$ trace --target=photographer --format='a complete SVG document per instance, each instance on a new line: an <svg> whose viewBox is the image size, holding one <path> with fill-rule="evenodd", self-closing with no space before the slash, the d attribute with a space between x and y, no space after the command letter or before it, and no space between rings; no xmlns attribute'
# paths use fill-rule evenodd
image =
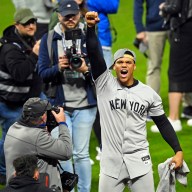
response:
<svg viewBox="0 0 192 192"><path fill-rule="evenodd" d="M34 15L30 9L25 8L23 9L19 9L15 12L14 17L14 24L7 27L3 32L3 36L0 40L3 42L0 48L0 126L2 129L2 137L0 140L0 184L4 185L6 182L6 173L5 160L3 148L6 135L9 128L13 123L17 121L20 116L23 104L28 98L33 97L46 97L41 93L42 85L42 81L37 72L37 62L38 58L40 41L35 41L35 35L37 28L37 24L36 26L37 19Z"/></svg>
<svg viewBox="0 0 192 192"><path fill-rule="evenodd" d="M91 187L91 168L89 152L89 144L92 127L95 119L97 109L96 108L96 100L93 91L92 80L88 65L88 60L85 56L87 55L85 40L85 36L83 30L78 29L83 29L83 25L80 21L80 10L78 4L73 0L64 0L59 5L57 10L59 22L54 28L52 40L50 42L49 36L50 32L44 36L41 41L38 63L38 70L40 75L46 84L48 93L47 95L52 105L59 106L64 106L65 108L66 121L72 137L73 145L73 159L75 172L79 175L78 190L79 191L89 192ZM64 164L60 162L65 171L73 172L72 162L69 161ZM58 135L57 129L53 129L52 133L56 138ZM51 58L49 52L49 46L52 46L51 53ZM76 66L80 60L80 65Z"/></svg>
<svg viewBox="0 0 192 192"><path fill-rule="evenodd" d="M59 138L57 139L53 138L47 130L46 124L47 120L47 111L52 110L51 104L46 100L42 100L39 98L29 98L25 103L23 107L21 119L10 127L5 140L4 150L5 152L7 172L7 182L13 175L14 169L13 164L13 160L18 157L27 154L32 154L38 156L38 167L40 174L40 182L44 184L47 187L51 188L55 186L62 189L58 170L57 165L57 160L67 160L71 158L72 152L72 144L70 135L67 126L65 122L65 117L63 114L63 108L59 108L59 112L52 111L53 116L54 114L55 119L59 125Z"/></svg>

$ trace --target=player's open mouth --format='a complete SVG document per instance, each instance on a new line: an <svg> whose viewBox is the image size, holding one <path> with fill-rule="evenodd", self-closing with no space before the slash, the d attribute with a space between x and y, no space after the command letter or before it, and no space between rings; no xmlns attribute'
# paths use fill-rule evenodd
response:
<svg viewBox="0 0 192 192"><path fill-rule="evenodd" d="M124 69L123 68L120 72L122 77L126 77L127 73L128 75L128 70Z"/></svg>

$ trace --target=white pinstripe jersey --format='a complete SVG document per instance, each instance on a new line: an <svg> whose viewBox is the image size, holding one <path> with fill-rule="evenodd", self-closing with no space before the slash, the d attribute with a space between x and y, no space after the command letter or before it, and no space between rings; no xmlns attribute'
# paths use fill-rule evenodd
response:
<svg viewBox="0 0 192 192"><path fill-rule="evenodd" d="M127 166L131 179L144 174L146 174L151 168L151 161L148 146L146 127L146 122L147 116L158 116L164 114L164 111L162 105L162 101L160 97L153 89L139 81L137 85L130 88L122 86L118 81L111 73L110 71L106 70L103 74L98 77L95 82L96 86L98 107L99 108L101 125L102 139L101 171L105 174L117 178L118 177L123 160Z"/></svg>

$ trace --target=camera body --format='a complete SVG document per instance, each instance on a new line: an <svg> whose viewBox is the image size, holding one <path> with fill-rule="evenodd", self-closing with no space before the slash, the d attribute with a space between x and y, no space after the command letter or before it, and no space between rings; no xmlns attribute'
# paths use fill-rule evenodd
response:
<svg viewBox="0 0 192 192"><path fill-rule="evenodd" d="M65 171L61 174L60 174L62 186L64 190L71 191L75 186L78 182L78 175L74 173L70 173L70 172Z"/></svg>
<svg viewBox="0 0 192 192"><path fill-rule="evenodd" d="M77 53L76 41L77 39L81 39L82 35L82 30L80 29L72 29L65 31L65 38L66 40L70 40L72 41L72 45L71 47L67 47L66 50L66 55L69 61L69 63L73 69L77 69L77 68L81 67L82 63L81 56L82 58L82 55Z"/></svg>
<svg viewBox="0 0 192 192"><path fill-rule="evenodd" d="M78 54L74 53L74 49L76 48L73 47L69 47L71 48L67 48L66 51L66 55L69 61L69 63L73 69L77 69L77 68L81 67L82 63L81 56L81 54Z"/></svg>
<svg viewBox="0 0 192 192"><path fill-rule="evenodd" d="M148 46L143 42L141 42L143 41L137 38L136 37L133 43L134 46L138 49L139 49L140 52L143 53L146 58L148 58L147 49L148 51Z"/></svg>
<svg viewBox="0 0 192 192"><path fill-rule="evenodd" d="M51 132L54 128L58 126L58 123L56 121L54 116L51 111L53 110L54 111L58 114L60 111L61 110L57 107L52 107L50 111L49 109L47 112L47 120L46 125L48 129L48 132Z"/></svg>

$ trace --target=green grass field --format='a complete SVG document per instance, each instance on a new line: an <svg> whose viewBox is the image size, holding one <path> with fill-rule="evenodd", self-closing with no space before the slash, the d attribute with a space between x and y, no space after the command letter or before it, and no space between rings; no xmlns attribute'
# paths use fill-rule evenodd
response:
<svg viewBox="0 0 192 192"><path fill-rule="evenodd" d="M113 24L117 30L118 36L116 41L113 46L113 51L119 48L127 47L135 51L137 56L137 69L135 72L135 77L145 83L146 65L146 60L144 56L133 46L133 42L135 35L135 31L133 23L133 0L121 0L119 10L117 14L111 15L111 19ZM150 127L153 123L147 123L148 135L148 139L150 144L150 148L153 164L154 176L155 182L155 186L157 186L159 179L157 169L158 164L165 161L168 158L174 155L172 150L166 142L162 138L158 133L150 133ZM182 119L183 131L177 134L184 152L184 158L190 169L192 170L192 127L188 127L186 124L186 120ZM168 115L168 85L167 72L168 66L169 48L169 44L167 43L163 59L161 79L161 92L160 94L163 100L165 110ZM10 0L1 0L0 11L1 15L0 24L0 36L4 28L8 25L13 23L13 18L14 8ZM91 158L96 162L92 167L92 188L91 192L98 192L99 168L99 162L95 160L96 152L95 148L97 145L97 141L94 134L92 132L90 146L90 150ZM192 192L192 178L191 173L188 176L188 185L186 188L177 182L176 187L176 192ZM147 192L146 190L142 192Z"/></svg>

